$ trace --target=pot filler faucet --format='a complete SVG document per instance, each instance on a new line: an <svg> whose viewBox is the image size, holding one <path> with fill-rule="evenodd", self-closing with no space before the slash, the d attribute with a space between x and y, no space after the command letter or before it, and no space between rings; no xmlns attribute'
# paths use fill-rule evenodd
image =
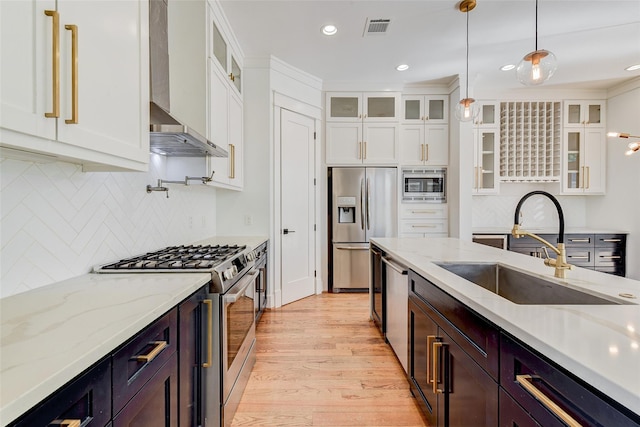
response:
<svg viewBox="0 0 640 427"><path fill-rule="evenodd" d="M519 238L523 236L528 236L542 243L552 249L557 255L557 259L550 258L547 252L547 257L544 261L544 265L555 268L555 278L566 278L566 270L572 269L573 265L567 263L566 258L566 251L564 241L564 217L562 209L557 199L550 194L544 191L532 191L523 196L517 204L514 217L514 225L512 231L513 238ZM557 210L559 221L559 235L557 248L544 239L532 233L520 229L519 220L519 213L524 201L534 195L543 195L549 198L554 204Z"/></svg>

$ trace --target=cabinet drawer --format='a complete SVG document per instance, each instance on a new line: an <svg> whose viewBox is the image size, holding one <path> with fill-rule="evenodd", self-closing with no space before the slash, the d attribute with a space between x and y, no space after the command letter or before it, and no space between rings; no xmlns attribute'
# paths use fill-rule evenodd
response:
<svg viewBox="0 0 640 427"><path fill-rule="evenodd" d="M596 248L595 253L595 267L616 267L625 265L625 253L623 249L619 248Z"/></svg>
<svg viewBox="0 0 640 427"><path fill-rule="evenodd" d="M527 236L516 238L509 234L508 239L508 247L509 249L521 247L532 247L539 248L545 246L542 243L532 238ZM557 245L558 234L539 234L538 236L544 239L553 245Z"/></svg>
<svg viewBox="0 0 640 427"><path fill-rule="evenodd" d="M637 426L640 419L629 411L579 380L571 376L560 367L547 360L513 338L503 333L501 337L500 350L501 355L500 384L518 404L522 406L541 426L565 426L548 406L542 403L541 400L549 400L582 426L598 426L603 425L620 427Z"/></svg>
<svg viewBox="0 0 640 427"><path fill-rule="evenodd" d="M103 427L108 423L111 417L111 359L105 359L58 390L53 395L37 405L25 415L10 425L23 427L42 426L49 426L55 420L79 420L82 426Z"/></svg>
<svg viewBox="0 0 640 427"><path fill-rule="evenodd" d="M594 267L593 250L589 248L568 248L566 256L568 263L578 266L583 267ZM553 259L557 256L553 253ZM551 256L552 251L549 251Z"/></svg>
<svg viewBox="0 0 640 427"><path fill-rule="evenodd" d="M615 247L626 248L626 234L595 234L595 247Z"/></svg>
<svg viewBox="0 0 640 427"><path fill-rule="evenodd" d="M414 205L410 204L401 204L400 219L427 219L431 218L438 219L444 219L448 218L448 211L447 204L416 204Z"/></svg>
<svg viewBox="0 0 640 427"><path fill-rule="evenodd" d="M466 353L496 380L498 379L499 343L499 332L497 328L482 317L430 282L410 270L409 275L410 297L413 293L412 300L434 319L438 318L440 327L458 343Z"/></svg>
<svg viewBox="0 0 640 427"><path fill-rule="evenodd" d="M406 220L401 221L400 230L401 233L446 233L448 230L448 220L444 219L435 219L433 220L420 220L416 221Z"/></svg>
<svg viewBox="0 0 640 427"><path fill-rule="evenodd" d="M565 245L567 248L576 247L593 247L595 235L591 234L571 234L569 235L565 235Z"/></svg>
<svg viewBox="0 0 640 427"><path fill-rule="evenodd" d="M113 411L116 415L127 403L171 357L176 350L177 344L177 308L175 308L146 328L113 354Z"/></svg>
<svg viewBox="0 0 640 427"><path fill-rule="evenodd" d="M157 370L149 381L113 419L113 427L157 426L178 427L178 406L177 355L174 351L165 364Z"/></svg>

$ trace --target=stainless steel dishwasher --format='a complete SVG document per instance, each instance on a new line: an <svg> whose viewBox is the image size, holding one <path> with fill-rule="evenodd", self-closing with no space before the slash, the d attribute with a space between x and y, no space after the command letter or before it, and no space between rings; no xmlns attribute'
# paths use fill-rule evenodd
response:
<svg viewBox="0 0 640 427"><path fill-rule="evenodd" d="M408 269L386 255L381 258L385 265L385 269L384 278L386 290L386 338L396 354L406 373L407 372L408 344Z"/></svg>

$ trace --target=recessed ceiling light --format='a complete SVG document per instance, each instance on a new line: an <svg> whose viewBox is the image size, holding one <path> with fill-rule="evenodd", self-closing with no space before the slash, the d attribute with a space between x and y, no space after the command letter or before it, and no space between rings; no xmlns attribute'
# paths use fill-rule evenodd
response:
<svg viewBox="0 0 640 427"><path fill-rule="evenodd" d="M333 35L337 33L337 27L334 25L329 24L322 27L322 33L326 35Z"/></svg>
<svg viewBox="0 0 640 427"><path fill-rule="evenodd" d="M500 67L500 70L505 71L509 71L514 69L515 67L515 65L513 64L507 64Z"/></svg>
<svg viewBox="0 0 640 427"><path fill-rule="evenodd" d="M396 70L400 71L404 71L408 69L410 67L406 64L401 64L396 67Z"/></svg>
<svg viewBox="0 0 640 427"><path fill-rule="evenodd" d="M640 68L640 64L635 64L630 66L624 69L627 71L632 71L639 70Z"/></svg>

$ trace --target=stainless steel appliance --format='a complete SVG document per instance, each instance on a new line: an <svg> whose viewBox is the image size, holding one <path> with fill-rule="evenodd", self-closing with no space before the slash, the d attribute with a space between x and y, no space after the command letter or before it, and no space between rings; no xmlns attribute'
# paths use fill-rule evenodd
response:
<svg viewBox="0 0 640 427"><path fill-rule="evenodd" d="M329 215L332 232L331 265L331 285L334 292L345 290L369 290L369 238L374 237L397 237L397 170L393 168L383 168L345 167L343 168L330 168L329 173L331 199Z"/></svg>
<svg viewBox="0 0 640 427"><path fill-rule="evenodd" d="M403 202L421 202L446 203L446 168L403 168L402 171L403 194L402 198Z"/></svg>
<svg viewBox="0 0 640 427"><path fill-rule="evenodd" d="M265 256L244 246L228 245L193 245L171 247L94 268L97 273L196 273L209 272L211 276L204 299L209 306L202 320L202 333L197 352L203 360L193 366L195 379L194 386L200 388L193 396L199 396L202 401L193 403L192 410L200 413L193 419L199 419L206 426L225 426L230 425L255 361L255 291L258 287L260 268L255 262ZM267 254L265 245L263 254Z"/></svg>

